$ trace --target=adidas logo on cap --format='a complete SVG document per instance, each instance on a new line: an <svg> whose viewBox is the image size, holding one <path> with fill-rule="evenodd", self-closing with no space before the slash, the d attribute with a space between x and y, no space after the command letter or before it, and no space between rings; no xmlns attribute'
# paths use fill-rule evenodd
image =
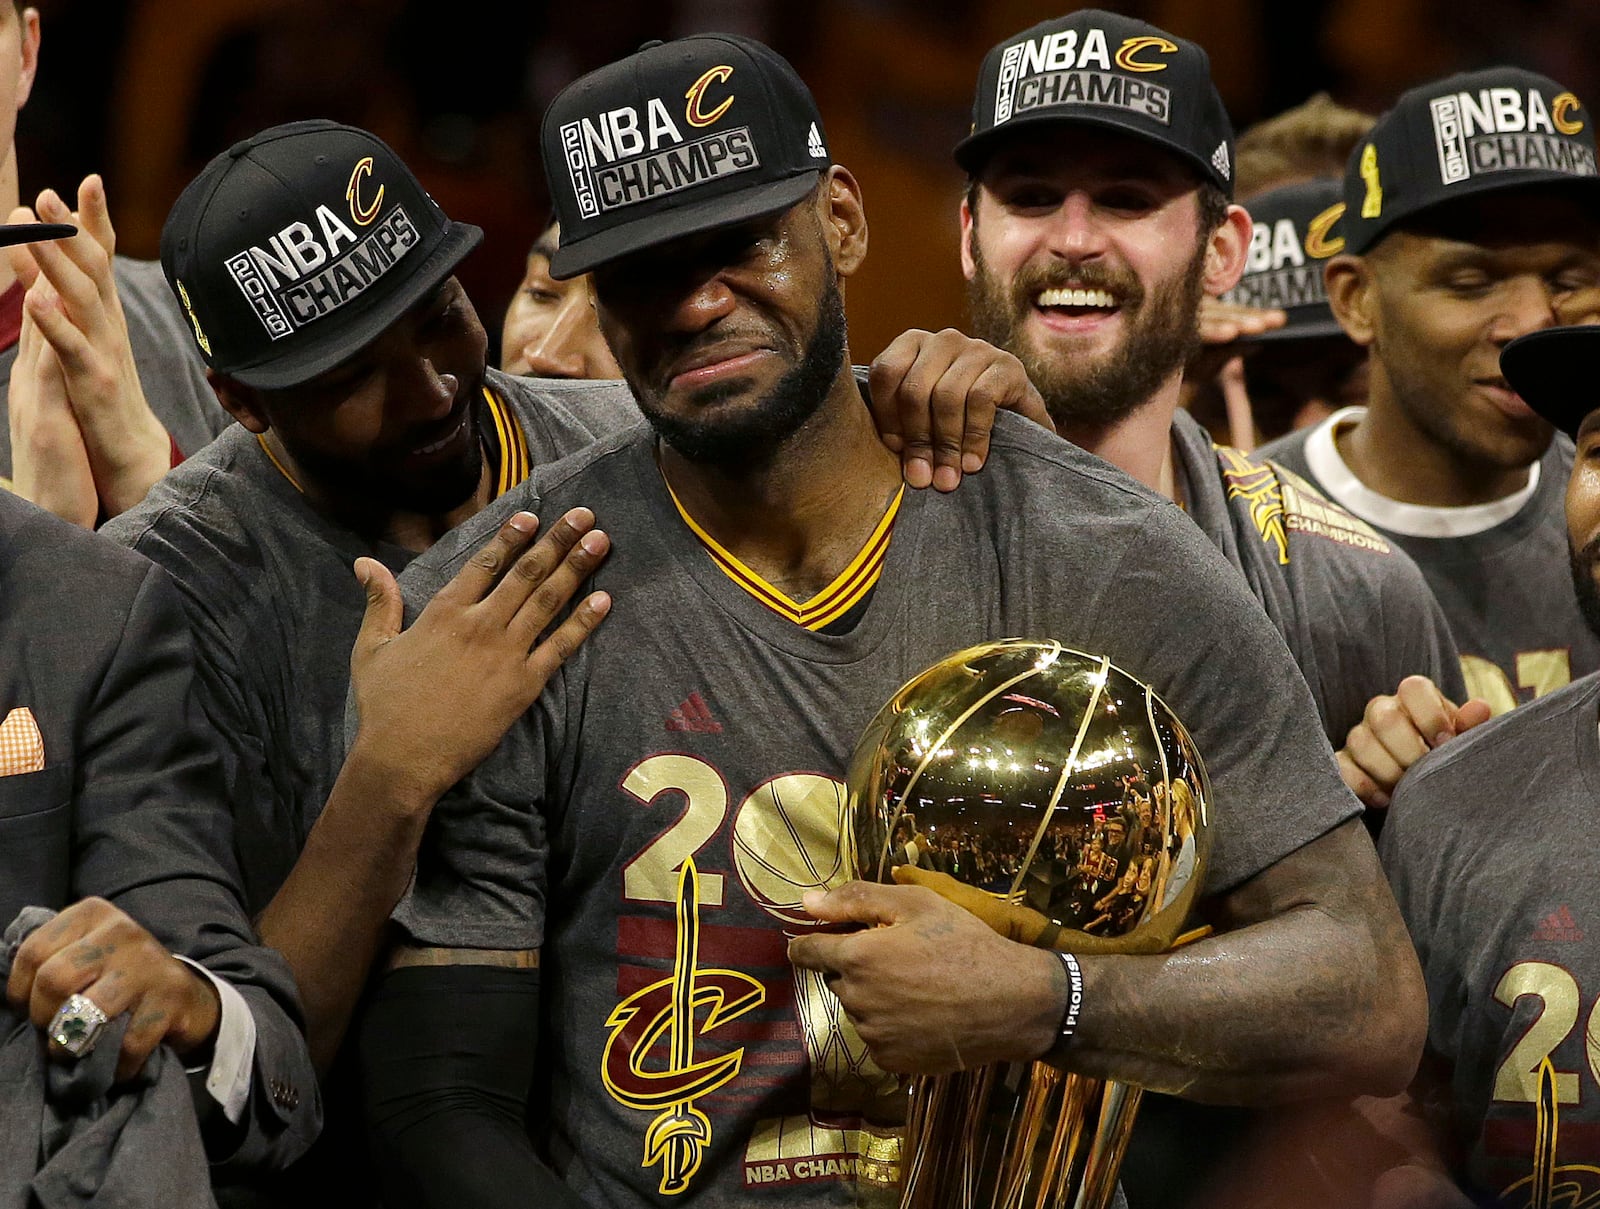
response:
<svg viewBox="0 0 1600 1209"><path fill-rule="evenodd" d="M1227 142L1223 140L1211 155L1211 162L1221 176L1225 179L1231 179L1231 165Z"/></svg>

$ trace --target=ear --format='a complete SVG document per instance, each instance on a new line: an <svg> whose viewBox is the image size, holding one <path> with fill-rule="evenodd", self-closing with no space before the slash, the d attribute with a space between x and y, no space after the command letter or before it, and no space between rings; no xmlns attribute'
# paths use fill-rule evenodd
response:
<svg viewBox="0 0 1600 1209"><path fill-rule="evenodd" d="M1239 205L1229 205L1223 221L1210 235L1204 264L1203 290L1207 295L1218 297L1234 287L1243 275L1252 231L1252 221L1247 211Z"/></svg>
<svg viewBox="0 0 1600 1209"><path fill-rule="evenodd" d="M225 375L209 369L206 372L208 381L222 406L238 422L250 432L260 435L268 431L271 426L262 405L259 391Z"/></svg>
<svg viewBox="0 0 1600 1209"><path fill-rule="evenodd" d="M41 37L41 20L39 11L35 7L21 9L19 16L20 69L14 106L20 110L28 100L36 75Z"/></svg>
<svg viewBox="0 0 1600 1209"><path fill-rule="evenodd" d="M828 170L822 189L823 222L836 270L841 277L849 277L858 271L866 256L868 236L862 193L858 182L848 170L838 165L832 165Z"/></svg>
<svg viewBox="0 0 1600 1209"><path fill-rule="evenodd" d="M1324 268L1325 285L1330 305L1336 319L1353 342L1362 347L1370 347L1375 341L1377 312L1377 283L1369 258L1352 255L1338 255L1328 261Z"/></svg>
<svg viewBox="0 0 1600 1209"><path fill-rule="evenodd" d="M963 196L960 206L960 258L963 275L967 281L972 281L976 273L976 259L973 253L974 241L976 237L976 219L969 203L968 196Z"/></svg>

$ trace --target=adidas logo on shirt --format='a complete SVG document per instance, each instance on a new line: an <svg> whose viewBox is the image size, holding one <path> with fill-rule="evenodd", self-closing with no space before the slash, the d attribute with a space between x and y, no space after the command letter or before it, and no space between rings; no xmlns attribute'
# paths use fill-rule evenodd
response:
<svg viewBox="0 0 1600 1209"><path fill-rule="evenodd" d="M1584 932L1578 927L1569 906L1563 904L1539 923L1533 931L1533 939L1543 942L1581 942L1584 938Z"/></svg>
<svg viewBox="0 0 1600 1209"><path fill-rule="evenodd" d="M664 729L671 731L716 734L722 732L723 726L714 719L705 701L698 692L694 692L668 715Z"/></svg>

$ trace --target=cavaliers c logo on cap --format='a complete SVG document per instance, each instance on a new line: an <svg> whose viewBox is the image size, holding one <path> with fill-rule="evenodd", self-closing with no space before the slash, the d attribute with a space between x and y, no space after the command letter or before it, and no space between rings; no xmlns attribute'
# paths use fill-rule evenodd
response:
<svg viewBox="0 0 1600 1209"><path fill-rule="evenodd" d="M1329 207L1314 217L1308 225L1304 246L1306 254L1316 259L1330 258L1345 249L1345 239L1341 236L1329 239L1327 234L1345 212L1346 204L1342 201Z"/></svg>
<svg viewBox="0 0 1600 1209"><path fill-rule="evenodd" d="M1564 92L1553 100L1551 106L1552 121L1556 129L1563 134L1574 135L1578 133L1585 127L1582 119L1574 120L1569 116L1573 111L1581 108L1581 103L1574 93Z"/></svg>
<svg viewBox="0 0 1600 1209"><path fill-rule="evenodd" d="M701 107L706 88L713 82L726 82L734 72L730 65L719 65L708 70L697 79L686 92L686 120L693 127L705 127L717 121L732 105L734 98L731 94L724 99L709 113L703 112Z"/></svg>
<svg viewBox="0 0 1600 1209"><path fill-rule="evenodd" d="M1153 36L1135 36L1125 40L1115 55L1115 62L1120 68L1132 72L1154 72L1166 70L1168 64L1163 61L1142 61L1135 58L1141 51L1150 50L1163 54L1172 54L1178 51L1177 45L1166 38Z"/></svg>
<svg viewBox="0 0 1600 1209"><path fill-rule="evenodd" d="M372 223L380 212L384 195L384 186L380 186L370 205L363 205L360 200L360 186L361 178L372 174L374 162L373 157L367 156L357 162L349 179L346 196L352 218L358 226L366 226Z"/></svg>

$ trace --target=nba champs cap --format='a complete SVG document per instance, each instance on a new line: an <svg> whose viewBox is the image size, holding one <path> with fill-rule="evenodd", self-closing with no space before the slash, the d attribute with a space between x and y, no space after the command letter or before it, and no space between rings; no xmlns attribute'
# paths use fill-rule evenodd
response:
<svg viewBox="0 0 1600 1209"><path fill-rule="evenodd" d="M954 148L955 160L970 175L975 175L1004 133L1039 122L1071 122L1121 131L1160 146L1178 155L1231 198L1233 191L1233 134L1231 122L1210 75L1209 57L1201 47L1135 19L1091 8L1037 24L989 50L981 65L970 134Z"/></svg>
<svg viewBox="0 0 1600 1209"><path fill-rule="evenodd" d="M1240 337L1240 343L1268 343L1344 335L1328 303L1323 271L1326 261L1344 249L1341 222L1345 206L1341 181L1333 177L1284 186L1262 193L1243 203L1254 223L1244 273L1237 285L1221 297L1225 302L1286 311L1286 326L1259 334Z"/></svg>
<svg viewBox="0 0 1600 1209"><path fill-rule="evenodd" d="M163 269L186 314L206 364L251 386L270 390L297 385L349 359L438 286L482 239L480 228L450 221L396 154L373 134L329 121L311 120L276 126L240 142L212 160L181 194L164 224L160 248Z"/></svg>
<svg viewBox="0 0 1600 1209"><path fill-rule="evenodd" d="M1569 436L1575 439L1585 418L1600 405L1600 325L1579 325L1545 328L1508 342L1501 352L1500 367L1510 385L1534 411Z"/></svg>
<svg viewBox="0 0 1600 1209"><path fill-rule="evenodd" d="M541 145L547 181L561 232L560 246L550 261L556 279L573 277L615 259L685 236L786 210L805 197L832 162L817 105L806 86L785 60L761 43L738 35L708 34L647 44L634 54L579 78L557 95L542 118Z"/></svg>
<svg viewBox="0 0 1600 1209"><path fill-rule="evenodd" d="M1547 77L1515 67L1499 67L1455 75L1406 91L1356 147L1346 168L1344 194L1347 205L1344 227L1349 251L1363 254L1396 224L1434 206L1463 197L1524 185L1576 183L1590 187L1597 183L1596 140L1590 114L1575 95Z"/></svg>

